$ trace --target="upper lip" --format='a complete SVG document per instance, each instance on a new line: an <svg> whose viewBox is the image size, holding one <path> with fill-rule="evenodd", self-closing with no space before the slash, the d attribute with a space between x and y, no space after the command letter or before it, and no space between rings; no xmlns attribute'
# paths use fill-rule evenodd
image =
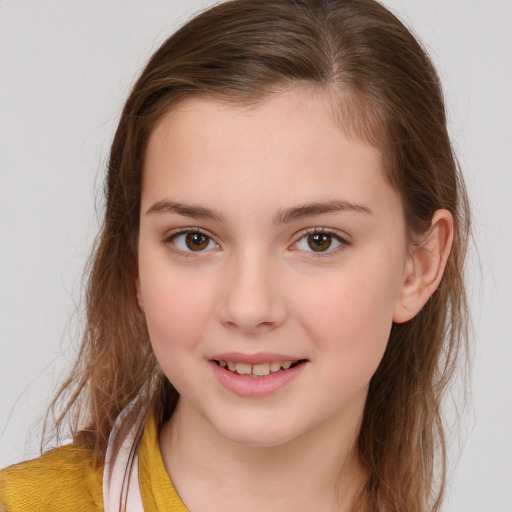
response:
<svg viewBox="0 0 512 512"><path fill-rule="evenodd" d="M236 352L232 352L228 353L224 353L215 355L210 358L210 360L231 362L238 363L254 364L275 362L296 361L302 360L305 358L298 357L288 354L281 354L266 352L260 352L252 354L248 354Z"/></svg>

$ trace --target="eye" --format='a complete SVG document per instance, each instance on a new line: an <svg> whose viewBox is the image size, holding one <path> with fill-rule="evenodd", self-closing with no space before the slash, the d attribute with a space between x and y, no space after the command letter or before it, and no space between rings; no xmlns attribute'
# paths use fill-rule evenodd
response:
<svg viewBox="0 0 512 512"><path fill-rule="evenodd" d="M348 245L348 242L336 233L317 229L318 230L312 230L303 235L294 245L294 248L302 251L318 253L331 253L337 251L335 250L344 245Z"/></svg>
<svg viewBox="0 0 512 512"><path fill-rule="evenodd" d="M215 241L203 232L195 230L191 230L189 231L183 231L172 235L166 238L165 242L170 242L177 250L185 253L198 252L202 252L220 247Z"/></svg>

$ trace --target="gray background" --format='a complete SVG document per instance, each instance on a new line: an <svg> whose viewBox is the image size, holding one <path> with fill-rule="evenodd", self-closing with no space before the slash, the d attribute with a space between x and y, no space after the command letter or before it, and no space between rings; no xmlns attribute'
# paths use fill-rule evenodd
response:
<svg viewBox="0 0 512 512"><path fill-rule="evenodd" d="M40 420L51 391L72 359L80 324L81 272L98 225L95 204L100 204L103 168L122 103L138 71L158 44L192 13L211 3L205 0L129 1L46 1L0 0L0 467L37 455ZM444 84L451 132L466 177L473 206L475 234L470 286L474 336L473 391L471 403L459 426L460 434L450 440L451 481L445 510L456 512L512 512L512 83L512 2L508 0L387 0L387 4L419 35L438 67ZM455 408L448 404L451 417Z"/></svg>

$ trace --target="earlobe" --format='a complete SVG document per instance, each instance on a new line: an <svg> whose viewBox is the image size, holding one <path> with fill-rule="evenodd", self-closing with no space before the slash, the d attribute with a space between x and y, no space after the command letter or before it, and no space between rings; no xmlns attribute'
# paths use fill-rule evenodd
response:
<svg viewBox="0 0 512 512"><path fill-rule="evenodd" d="M438 287L444 272L451 249L454 235L453 220L451 213L443 209L435 211L429 230L417 240L411 248L404 275L404 279L395 308L393 319L394 323L403 323L414 317L421 309Z"/></svg>

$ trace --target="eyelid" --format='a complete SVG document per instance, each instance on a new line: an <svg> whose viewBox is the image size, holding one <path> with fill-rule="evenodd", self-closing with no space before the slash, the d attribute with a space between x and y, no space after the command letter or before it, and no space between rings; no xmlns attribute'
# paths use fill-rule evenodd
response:
<svg viewBox="0 0 512 512"><path fill-rule="evenodd" d="M297 249L296 250L301 251L308 254L308 257L323 257L335 255L346 247L351 245L351 241L348 239L347 235L340 231L332 228L318 227L311 227L302 230L294 236L294 240L290 247L291 249L306 236L317 233L330 235L340 243L338 247L324 251L315 252L314 250L308 251ZM162 243L168 246L171 251L184 256L199 256L203 253L209 253L212 249L207 249L200 251L184 251L180 249L175 245L170 243L175 238L180 235L191 233L200 233L206 236L220 248L221 245L212 234L202 228L191 226L169 230L162 238Z"/></svg>
<svg viewBox="0 0 512 512"><path fill-rule="evenodd" d="M170 230L162 237L162 243L168 247L173 252L187 257L191 256L196 257L211 252L212 249L207 249L200 251L183 251L171 242L178 236L190 233L199 233L204 235L217 245L219 249L221 246L214 236L207 231L201 228L192 226L187 227L183 227Z"/></svg>
<svg viewBox="0 0 512 512"><path fill-rule="evenodd" d="M346 247L351 245L351 241L349 240L347 235L340 231L332 228L318 227L312 227L310 228L306 228L295 235L291 248L295 246L305 237L312 234L324 234L329 235L336 239L340 244L338 247L324 251L306 251L299 249L294 249L302 252L307 253L308 257L325 257L332 256L345 249Z"/></svg>

